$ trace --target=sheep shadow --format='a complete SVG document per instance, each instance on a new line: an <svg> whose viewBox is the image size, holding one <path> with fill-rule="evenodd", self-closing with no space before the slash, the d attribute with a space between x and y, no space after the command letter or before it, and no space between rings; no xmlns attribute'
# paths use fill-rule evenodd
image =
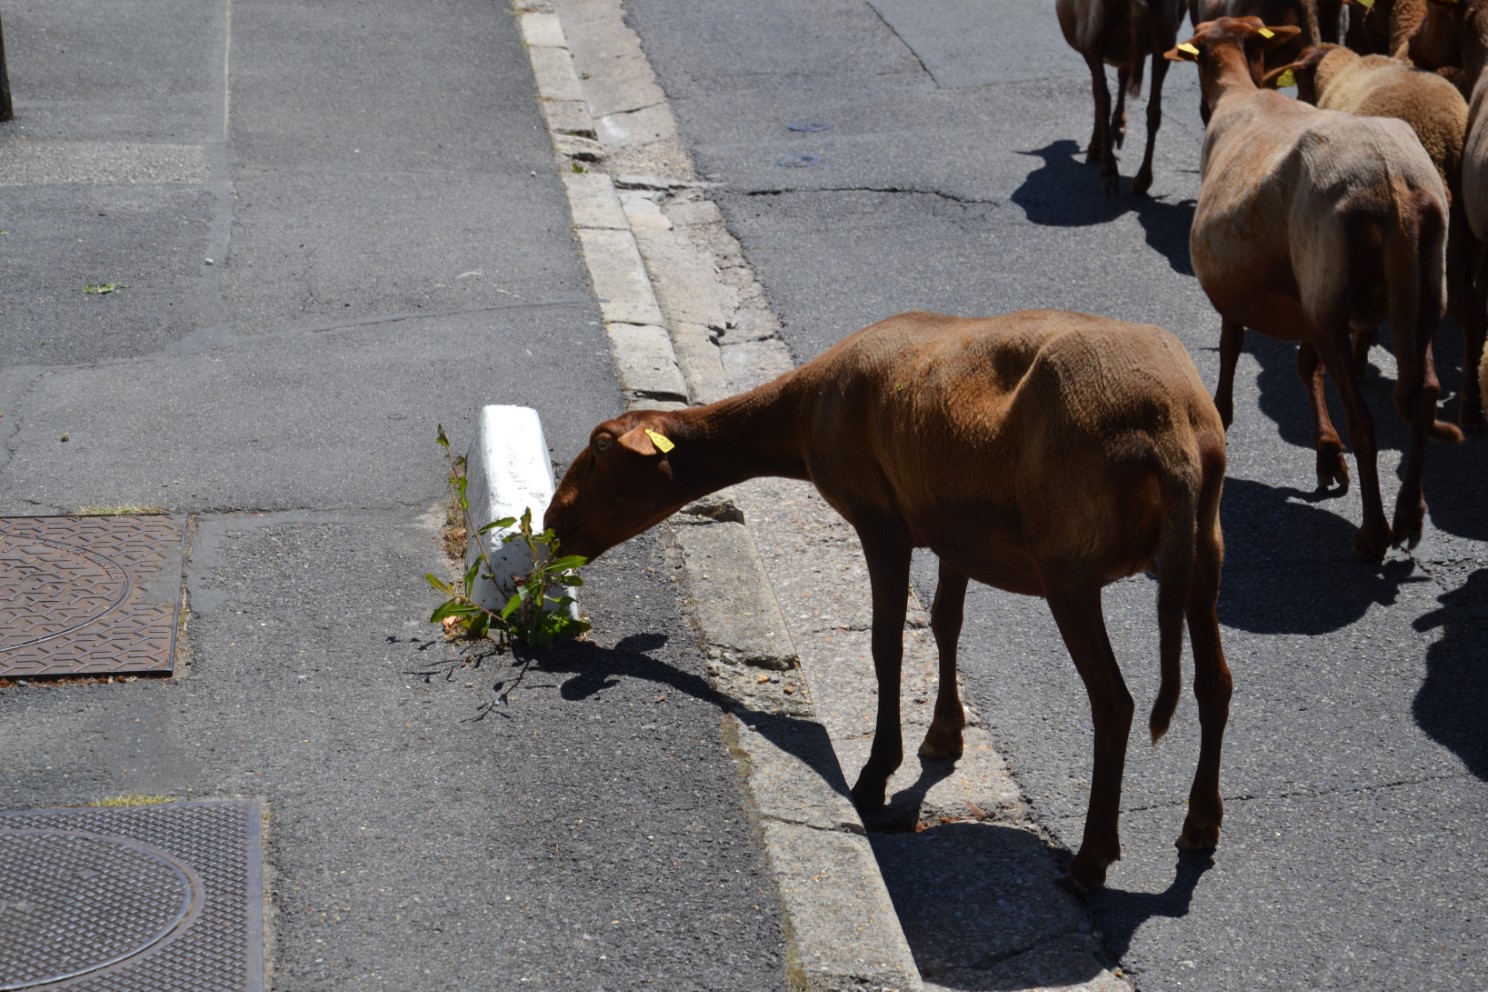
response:
<svg viewBox="0 0 1488 992"><path fill-rule="evenodd" d="M1425 483L1431 525L1453 535L1479 541L1488 541L1488 432L1470 433L1462 445L1431 443L1426 456ZM1314 445L1306 394L1295 372L1296 343L1273 339L1252 331L1246 337L1246 350L1261 366L1256 381L1261 412L1275 423L1282 441L1310 451ZM1393 407L1394 363L1383 348L1388 348L1388 329L1381 329L1381 343L1370 350L1370 364L1363 379L1363 392L1374 419L1379 450L1382 494L1389 509L1395 496L1385 479L1399 478L1410 439L1408 427ZM1456 422L1462 374L1460 333L1452 321L1446 321L1437 339L1438 371L1446 398L1439 415L1448 422ZM1347 422L1331 378L1326 392L1331 416L1341 435L1347 440ZM1246 416L1243 397L1236 396L1236 422ZM1356 468L1352 451L1347 452L1352 468ZM1394 452L1393 464L1386 452Z"/></svg>
<svg viewBox="0 0 1488 992"><path fill-rule="evenodd" d="M1197 201L1191 200L1175 202L1130 193L1130 177L1122 178L1123 194L1114 198L1105 198L1100 188L1098 163L1085 163L1083 152L1075 141L1064 138L1039 149L1017 152L1043 161L1012 194L1009 200L1023 209L1029 221L1042 226L1083 227L1109 223L1128 213L1134 213L1145 234L1147 244L1167 259L1173 270L1183 275L1193 275L1187 243Z"/></svg>
<svg viewBox="0 0 1488 992"><path fill-rule="evenodd" d="M541 653L501 650L489 641L457 659L447 658L406 674L427 679L452 680L456 672L482 671L494 676L490 698L479 704L468 721L477 722L505 716L517 691L555 690L564 703L580 703L626 682L643 682L693 698L728 714L801 762L837 793L850 799L850 791L825 728L817 721L759 710L711 685L705 678L650 655L668 645L668 636L656 632L626 636L609 648L589 641L564 641Z"/></svg>
<svg viewBox="0 0 1488 992"><path fill-rule="evenodd" d="M1488 697L1488 657L1483 647L1488 635L1488 567L1473 572L1462 586L1438 597L1443 607L1417 618L1412 624L1418 632L1441 628L1441 637L1427 650L1426 677L1413 702L1412 713L1419 728L1440 745L1455 753L1474 776L1488 782Z"/></svg>
<svg viewBox="0 0 1488 992"><path fill-rule="evenodd" d="M1316 635L1337 631L1362 618L1373 605L1393 605L1403 584L1431 581L1409 559L1391 558L1382 563L1368 563L1351 555L1355 524L1316 505L1330 494L1278 487L1232 476L1226 479L1221 506L1221 526L1233 545L1247 550L1226 560L1218 613L1224 626L1259 634L1293 634Z"/></svg>
<svg viewBox="0 0 1488 992"><path fill-rule="evenodd" d="M1156 893L1130 892L1109 888L1100 889L1090 894L1089 905L1092 915L1099 921L1105 950L1115 960L1122 960L1128 951L1134 935L1148 921L1157 918L1180 919L1188 915L1200 879L1214 864L1213 852L1179 852L1173 881L1164 891Z"/></svg>
<svg viewBox="0 0 1488 992"><path fill-rule="evenodd" d="M1091 929L1084 905L1055 882L1068 856L1031 831L987 822L953 821L910 833L871 833L868 840L921 977L939 988L981 992L1081 985L1099 976L1102 968L1093 955L1068 953L1065 936ZM1052 953L1039 952L1041 942L1060 947Z"/></svg>

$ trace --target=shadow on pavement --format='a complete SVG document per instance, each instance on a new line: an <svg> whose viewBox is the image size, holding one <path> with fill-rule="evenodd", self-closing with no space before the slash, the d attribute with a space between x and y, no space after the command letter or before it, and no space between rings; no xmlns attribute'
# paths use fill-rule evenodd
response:
<svg viewBox="0 0 1488 992"><path fill-rule="evenodd" d="M1413 625L1418 632L1441 628L1442 636L1427 650L1426 677L1413 703L1413 715L1418 726L1431 738L1457 755L1475 777L1488 782L1488 649L1488 568L1471 573L1464 585L1439 597L1442 607L1417 619Z"/></svg>
<svg viewBox="0 0 1488 992"><path fill-rule="evenodd" d="M1463 444L1430 443L1426 457L1426 492L1431 524L1451 534L1480 541L1488 540L1488 433L1469 434ZM1253 331L1246 334L1245 350L1261 365L1257 380L1260 412L1274 421L1284 442L1309 451L1315 446L1305 391L1295 371L1296 343L1274 339ZM1364 396L1374 419L1378 444L1381 488L1387 514L1392 514L1400 476L1410 432L1393 407L1394 373L1382 371L1376 361L1383 356L1378 344L1370 350L1373 360L1364 377ZM1439 417L1455 424L1458 410L1456 392L1460 378L1460 335L1451 321L1446 321L1437 342L1438 372L1447 401L1441 404ZM1347 422L1331 377L1327 389L1330 417L1347 447ZM1256 414L1237 396L1235 416L1237 423ZM1350 446L1346 453L1352 477L1357 480L1357 464ZM1381 341L1388 346L1388 329L1382 329ZM1298 484L1308 484L1312 479L1299 479Z"/></svg>
<svg viewBox="0 0 1488 992"><path fill-rule="evenodd" d="M1226 479L1221 508L1222 528L1233 544L1239 547L1239 535L1245 535L1243 552L1230 554L1221 585L1219 616L1225 626L1260 634L1321 634L1337 631L1360 619L1373 605L1393 605L1403 584L1431 581L1409 559L1393 558L1377 565L1351 557L1355 524L1316 504L1334 495L1273 486L1233 477ZM1333 563L1326 570L1318 563Z"/></svg>
<svg viewBox="0 0 1488 992"><path fill-rule="evenodd" d="M1062 854L1033 832L986 822L955 821L912 833L869 833L869 840L921 976L938 987L962 990L1010 990L1077 985L1097 977L1102 972L1086 915L1078 900L1055 885Z"/></svg>
<svg viewBox="0 0 1488 992"><path fill-rule="evenodd" d="M1193 276L1188 247L1188 239L1196 203L1192 199L1174 203L1130 193L1130 177L1122 178L1123 193L1115 198L1107 198L1101 193L1098 164L1084 162L1084 154L1075 141L1064 139L1035 150L1018 153L1040 158L1044 164L1032 172L1009 199L1023 209L1030 222L1044 226L1075 227L1108 223L1129 212L1135 214L1145 233L1148 245L1166 258L1175 272Z"/></svg>
<svg viewBox="0 0 1488 992"><path fill-rule="evenodd" d="M847 797L850 793L825 728L814 721L756 710L740 700L714 689L704 678L650 657L647 652L659 650L669 642L664 634L629 635L610 648L584 641L565 642L538 656L500 652L493 646L465 654L463 669L480 668L494 670L498 676L491 688L494 697L480 704L469 719L474 722L503 714L510 695L519 689L556 689L564 701L581 702L625 680L647 681L716 706L803 763L837 793ZM426 679L452 679L463 661L446 659L407 674Z"/></svg>
<svg viewBox="0 0 1488 992"><path fill-rule="evenodd" d="M1129 950L1133 937L1143 924L1154 918L1182 918L1188 914L1199 880L1214 864L1212 852L1178 853L1174 879L1167 889L1158 893L1127 892L1117 889L1100 889L1089 897L1090 910L1100 922L1106 952L1119 961Z"/></svg>

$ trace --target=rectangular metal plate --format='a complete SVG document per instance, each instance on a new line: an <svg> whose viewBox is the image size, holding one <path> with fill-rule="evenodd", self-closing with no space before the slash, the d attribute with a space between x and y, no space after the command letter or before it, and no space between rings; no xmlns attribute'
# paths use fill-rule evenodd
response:
<svg viewBox="0 0 1488 992"><path fill-rule="evenodd" d="M137 516L0 517L0 678L169 672L173 669L186 517L142 514Z"/></svg>
<svg viewBox="0 0 1488 992"><path fill-rule="evenodd" d="M93 992L262 992L264 985L261 810L255 802L186 802L130 807L43 809L0 814L0 914L7 922L0 930L0 989Z"/></svg>

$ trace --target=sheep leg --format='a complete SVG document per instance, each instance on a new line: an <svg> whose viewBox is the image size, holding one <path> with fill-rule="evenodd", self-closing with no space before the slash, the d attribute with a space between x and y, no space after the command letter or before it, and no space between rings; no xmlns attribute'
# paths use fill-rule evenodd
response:
<svg viewBox="0 0 1488 992"><path fill-rule="evenodd" d="M1111 113L1111 99L1103 62L1099 54L1085 53L1086 61L1092 75L1092 88L1095 105L1095 126L1087 156L1087 162L1099 158L1103 191L1107 197L1114 197L1119 191L1119 175L1109 128L1109 117Z"/></svg>
<svg viewBox="0 0 1488 992"><path fill-rule="evenodd" d="M931 624L938 650L939 666L939 685L932 723L917 752L921 758L939 760L960 758L964 749L963 731L966 724L965 711L959 696L957 681L957 650L964 614L964 603L968 580L965 575L951 568L941 560L937 587L931 609Z"/></svg>
<svg viewBox="0 0 1488 992"><path fill-rule="evenodd" d="M1242 323L1222 318L1221 334L1219 347L1221 364L1214 401L1224 426L1227 431L1233 420L1233 390L1235 373L1238 359L1243 349L1245 329Z"/></svg>
<svg viewBox="0 0 1488 992"><path fill-rule="evenodd" d="M1393 521L1393 545L1414 548L1422 536L1427 507L1423 487L1424 454L1427 443L1436 425L1436 413L1440 387L1434 367L1433 350L1430 337L1422 334L1423 341L1419 363L1422 370L1421 385L1407 390L1406 404L1411 428L1411 442L1407 454ZM1397 384L1397 391L1402 390L1403 384ZM1469 372L1465 378L1473 378Z"/></svg>
<svg viewBox="0 0 1488 992"><path fill-rule="evenodd" d="M903 761L900 693L903 649L903 630L906 616L911 552L908 542L894 536L893 526L875 522L858 528L869 572L872 598L872 623L871 648L878 693L877 719L869 758L851 791L856 806L863 811L877 809L885 803L888 779Z"/></svg>
<svg viewBox="0 0 1488 992"><path fill-rule="evenodd" d="M1473 271L1478 248L1466 227L1465 217L1454 211L1449 231L1448 254L1448 296L1449 310L1463 331L1463 355L1459 393L1458 423L1465 429L1477 431L1484 427L1483 396L1476 372L1482 358L1485 336L1485 319L1488 315L1488 302L1480 293L1483 283L1474 284ZM1483 264L1480 257L1475 264Z"/></svg>
<svg viewBox="0 0 1488 992"><path fill-rule="evenodd" d="M1223 736L1228 718L1233 682L1223 654L1217 617L1217 604L1224 548L1219 527L1219 505L1224 465L1206 462L1201 492L1195 560L1190 583L1186 610L1195 666L1194 694L1197 701L1201 731L1200 756L1189 798L1188 811L1176 846L1188 851L1213 849L1217 845L1223 814L1223 804L1219 790L1219 774Z"/></svg>
<svg viewBox="0 0 1488 992"><path fill-rule="evenodd" d="M1115 147L1119 149L1123 146L1126 132L1126 120L1125 103L1127 91L1132 70L1130 66L1118 66L1116 96L1116 105L1111 117L1110 132Z"/></svg>
<svg viewBox="0 0 1488 992"><path fill-rule="evenodd" d="M1363 396L1349 360L1347 325L1342 325L1334 336L1320 335L1315 342L1328 374L1332 375L1342 397L1347 419L1349 438L1359 470L1361 495L1363 503L1363 521L1355 536L1354 546L1357 554L1369 560L1381 560L1391 543L1391 527L1384 514L1378 476L1376 438L1372 415Z"/></svg>
<svg viewBox="0 0 1488 992"><path fill-rule="evenodd" d="M1132 192L1139 194L1146 194L1153 182L1153 159L1156 139L1162 121L1162 92L1169 65L1168 60L1155 54L1151 60L1148 103L1146 111L1147 121L1146 143L1143 161L1133 181ZM1163 47L1171 47L1171 39Z"/></svg>
<svg viewBox="0 0 1488 992"><path fill-rule="evenodd" d="M1121 786L1127 744L1135 706L1117 665L1102 616L1098 585L1068 589L1050 589L1047 599L1061 634L1088 692L1094 728L1094 758L1091 790L1082 843L1061 883L1078 892L1087 892L1104 884L1107 867L1121 857L1118 829Z"/></svg>
<svg viewBox="0 0 1488 992"><path fill-rule="evenodd" d="M1313 424L1316 455L1316 471L1319 490L1328 490L1335 484L1340 487L1340 492L1347 492L1350 476L1341 440L1331 420L1326 401L1324 367L1320 362L1316 347L1309 341L1304 340L1299 347L1296 358L1297 372L1308 394Z"/></svg>

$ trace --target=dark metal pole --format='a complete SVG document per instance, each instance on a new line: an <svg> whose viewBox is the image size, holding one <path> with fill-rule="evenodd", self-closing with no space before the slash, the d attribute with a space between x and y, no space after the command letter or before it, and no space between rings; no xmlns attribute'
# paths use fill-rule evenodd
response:
<svg viewBox="0 0 1488 992"><path fill-rule="evenodd" d="M7 121L13 119L14 115L4 50L3 23L0 23L0 121Z"/></svg>

